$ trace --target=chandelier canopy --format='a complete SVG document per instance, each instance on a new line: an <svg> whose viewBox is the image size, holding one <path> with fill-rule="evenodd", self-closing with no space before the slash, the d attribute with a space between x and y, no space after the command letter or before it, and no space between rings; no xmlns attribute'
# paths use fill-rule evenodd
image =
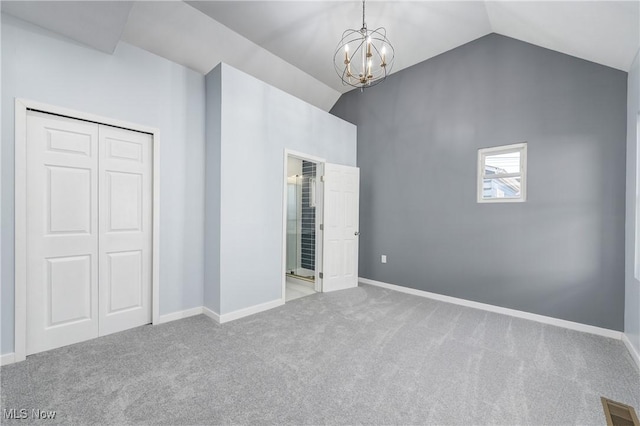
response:
<svg viewBox="0 0 640 426"><path fill-rule="evenodd" d="M343 84L362 89L372 87L384 80L391 71L394 59L394 50L386 35L386 29L382 27L372 30L368 30L365 19L365 0L362 4L362 28L358 30L352 29L345 30L334 54L334 67Z"/></svg>

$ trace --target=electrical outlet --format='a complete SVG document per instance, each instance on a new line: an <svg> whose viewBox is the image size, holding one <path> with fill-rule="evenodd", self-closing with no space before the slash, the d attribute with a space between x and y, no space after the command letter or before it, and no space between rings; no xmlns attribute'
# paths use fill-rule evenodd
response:
<svg viewBox="0 0 640 426"><path fill-rule="evenodd" d="M387 256L385 255L381 255L381 263L387 263Z"/></svg>

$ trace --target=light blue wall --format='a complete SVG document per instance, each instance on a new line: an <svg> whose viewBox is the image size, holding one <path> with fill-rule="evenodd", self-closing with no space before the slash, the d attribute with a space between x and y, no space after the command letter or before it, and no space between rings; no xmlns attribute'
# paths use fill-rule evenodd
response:
<svg viewBox="0 0 640 426"><path fill-rule="evenodd" d="M637 122L640 111L640 51L636 56L628 77L627 118L627 156L626 205L626 230L625 307L624 330L626 335L638 353L640 353L640 281L635 279L634 267L636 224L636 214L638 191L636 178L638 171L638 145Z"/></svg>
<svg viewBox="0 0 640 426"><path fill-rule="evenodd" d="M221 164L221 63L206 75L206 141L205 218L205 252L204 301L204 306L216 313L220 313L220 238L221 188L220 184Z"/></svg>
<svg viewBox="0 0 640 426"><path fill-rule="evenodd" d="M160 168L161 192L160 221L160 313L164 314L203 305L204 187L204 163L205 103L204 76L126 43L120 43L113 55L104 54L9 16L2 16L2 254L2 325L1 350L2 354L13 352L14 244L14 98L19 97L159 128L161 153Z"/></svg>
<svg viewBox="0 0 640 426"><path fill-rule="evenodd" d="M356 166L356 127L292 96L227 65L222 63L221 170L221 235L220 250L221 314L280 299L282 286L284 165L284 148L323 158L329 162Z"/></svg>

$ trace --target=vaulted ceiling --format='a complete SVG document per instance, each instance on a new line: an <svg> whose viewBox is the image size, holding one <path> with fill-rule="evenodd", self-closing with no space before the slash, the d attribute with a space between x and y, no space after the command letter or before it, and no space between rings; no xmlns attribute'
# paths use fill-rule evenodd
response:
<svg viewBox="0 0 640 426"><path fill-rule="evenodd" d="M2 2L2 11L108 53L113 53L120 39L205 74L221 61L225 62L326 110L350 87L342 85L333 68L332 59L338 40L346 28L359 29L361 22L361 2L357 1L261 1L70 1ZM396 52L395 72L493 32L628 72L640 45L640 1L369 1L366 5L366 19L369 27L384 26Z"/></svg>

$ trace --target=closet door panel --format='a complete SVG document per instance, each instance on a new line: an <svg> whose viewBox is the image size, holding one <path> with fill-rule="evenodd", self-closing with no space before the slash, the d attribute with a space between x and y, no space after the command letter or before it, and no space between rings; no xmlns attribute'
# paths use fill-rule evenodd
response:
<svg viewBox="0 0 640 426"><path fill-rule="evenodd" d="M26 351L27 355L98 337L98 124L30 111L27 116L27 296L27 328Z"/></svg>
<svg viewBox="0 0 640 426"><path fill-rule="evenodd" d="M100 196L99 234L100 280L100 336L151 323L151 264L152 236L152 135L105 126L99 126L99 158Z"/></svg>

